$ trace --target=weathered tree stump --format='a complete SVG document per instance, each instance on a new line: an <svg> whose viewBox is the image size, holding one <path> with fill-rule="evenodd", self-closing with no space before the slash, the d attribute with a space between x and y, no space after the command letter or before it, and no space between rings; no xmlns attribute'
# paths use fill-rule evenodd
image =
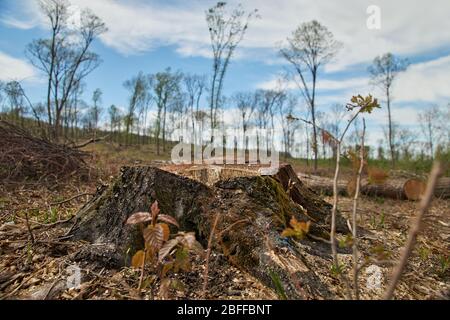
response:
<svg viewBox="0 0 450 320"><path fill-rule="evenodd" d="M284 166L275 177L262 176L237 177L219 181L210 188L199 182L152 167L127 167L122 169L122 173L112 185L102 190L78 212L76 226L71 233L72 239L88 240L91 244L73 258L78 259L92 259L105 265L117 267L129 264L131 256L143 246L142 237L138 228L124 224L128 217L134 212L146 210L154 200L158 200L161 212L175 217L180 224L180 230L195 232L198 239L205 247L215 218L219 214L218 226L215 233L213 249L223 253L233 265L252 275L271 288L275 288L280 280L288 298L307 298L330 297L332 289L322 281L318 274L319 269L328 274L331 261L328 244L306 238L299 242L281 237L282 230L287 227L292 216L301 221L312 221L310 234L324 238L328 237L331 206L322 200L313 192L292 177L288 178L295 182L293 186L285 179L293 173L291 166ZM338 221L345 225L344 220L339 216Z"/></svg>

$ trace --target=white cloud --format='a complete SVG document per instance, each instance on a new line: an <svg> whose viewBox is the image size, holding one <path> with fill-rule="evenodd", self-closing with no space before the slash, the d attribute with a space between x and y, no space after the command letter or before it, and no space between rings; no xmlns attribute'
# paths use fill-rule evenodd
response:
<svg viewBox="0 0 450 320"><path fill-rule="evenodd" d="M37 26L38 25L36 20L21 20L14 18L16 17L9 16L5 16L7 17L1 17L0 19L2 23L9 27L25 30L31 29Z"/></svg>
<svg viewBox="0 0 450 320"><path fill-rule="evenodd" d="M412 65L410 67L407 71L399 75L394 85L393 92L396 101L403 101L448 102L450 98L450 55L429 61Z"/></svg>
<svg viewBox="0 0 450 320"><path fill-rule="evenodd" d="M338 80L320 79L317 83L316 88L319 90L352 90L355 92L363 88L366 88L369 81L369 77L354 77L356 78L342 79ZM256 88L267 89L274 89L278 87L278 82L277 77L273 77L272 79L256 84ZM297 89L298 87L297 82L293 80L287 82L286 87L288 89Z"/></svg>
<svg viewBox="0 0 450 320"><path fill-rule="evenodd" d="M32 81L36 80L37 75L36 71L32 65L25 61L10 56L0 51L0 80L5 81L17 80L19 81L23 80Z"/></svg>
<svg viewBox="0 0 450 320"><path fill-rule="evenodd" d="M242 50L256 48L273 50L273 56L264 58L270 63L276 60L277 43L284 40L301 22L317 19L325 25L334 33L336 38L344 43L344 47L334 63L328 65L326 71L342 70L351 65L368 62L375 56L389 51L402 55L411 55L436 49L443 45L449 44L450 34L450 22L448 15L450 4L449 0L435 0L432 5L424 0L377 0L376 4L381 8L381 30L368 30L366 26L367 15L366 10L368 6L374 4L372 0L317 1L309 0L285 0L273 1L247 0L243 4L248 11L257 7L262 19L253 21L241 46ZM188 1L174 0L169 3L160 1L73 0L72 4L82 7L89 7L105 21L110 31L101 38L105 44L125 54L132 54L150 50L163 45L175 45L179 54L205 56L209 48L209 37L204 17L204 11L216 1ZM30 19L36 19L38 9L34 10ZM230 0L230 7L242 1ZM21 23L16 23L19 27L27 25L21 17ZM24 1L24 8L28 5L31 0Z"/></svg>
<svg viewBox="0 0 450 320"><path fill-rule="evenodd" d="M406 126L413 125L418 125L417 118L419 111L417 108L409 107L400 107L394 105L391 110L392 114L392 118L393 122L399 123ZM384 126L387 125L388 121L387 109L382 106L383 108L379 110L376 110L369 115L366 116L372 123Z"/></svg>

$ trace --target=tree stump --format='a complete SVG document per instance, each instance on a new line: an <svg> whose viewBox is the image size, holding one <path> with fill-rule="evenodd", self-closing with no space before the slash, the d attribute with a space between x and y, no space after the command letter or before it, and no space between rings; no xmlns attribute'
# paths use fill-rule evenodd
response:
<svg viewBox="0 0 450 320"><path fill-rule="evenodd" d="M267 176L236 177L219 181L210 188L201 183L154 167L125 167L112 185L103 189L78 212L76 224L71 233L73 240L85 240L92 243L73 258L95 260L104 265L114 267L129 265L130 259L136 251L143 247L142 235L137 227L124 224L128 217L135 212L147 210L152 202L157 199L162 213L174 216L180 224L180 231L194 231L198 240L206 247L214 219L219 215L217 227L214 237L213 249L222 253L227 257L229 262L258 279L267 286L274 289L281 283L287 297L292 299L307 298L331 297L332 288L321 280L320 271L329 276L331 261L329 244L307 238L297 241L281 237L282 230L288 226L290 219L294 217L299 221L312 221L310 232L315 237L329 238L330 205L292 176L293 169L289 166L283 166L275 177ZM344 219L340 215L338 221L345 225ZM290 185L288 181L294 181L294 185Z"/></svg>

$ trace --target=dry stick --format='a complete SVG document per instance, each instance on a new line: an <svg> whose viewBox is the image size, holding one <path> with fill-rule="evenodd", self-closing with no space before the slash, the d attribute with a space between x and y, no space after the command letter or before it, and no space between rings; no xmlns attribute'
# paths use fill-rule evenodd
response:
<svg viewBox="0 0 450 320"><path fill-rule="evenodd" d="M57 202L52 203L49 205L53 206L60 205L66 203L83 196L90 195L90 196L95 195L92 193L83 193L76 195L68 199Z"/></svg>
<svg viewBox="0 0 450 320"><path fill-rule="evenodd" d="M93 138L92 138L89 140L82 143L78 145L72 147L78 149L86 146L90 144L102 141L108 138L110 136L109 134L103 137Z"/></svg>
<svg viewBox="0 0 450 320"><path fill-rule="evenodd" d="M206 262L205 269L203 277L204 279L202 291L202 298L204 298L205 297L208 283L209 263L209 261L214 234L220 217L219 213L217 213L210 233L206 255Z"/></svg>
<svg viewBox="0 0 450 320"><path fill-rule="evenodd" d="M399 262L392 275L391 281L384 295L384 300L389 300L393 298L393 294L397 284L400 279L406 265L408 259L414 247L421 225L422 219L427 212L430 206L435 188L439 177L443 171L443 167L440 161L436 161L433 166L432 170L429 177L425 193L420 203L419 210L414 222L411 227L406 244L402 252Z"/></svg>
<svg viewBox="0 0 450 320"><path fill-rule="evenodd" d="M355 194L353 200L352 225L352 230L353 244L352 248L353 252L353 284L354 296L356 300L359 300L359 296L358 275L359 271L358 262L357 235L357 205L359 194L361 177L363 169L364 163L364 144L366 126L365 121L363 117L363 129L361 137L360 154L360 164L356 179L356 187Z"/></svg>
<svg viewBox="0 0 450 320"><path fill-rule="evenodd" d="M30 238L32 244L36 243L35 242L35 239L30 226L28 215L28 211L26 209L25 214L26 225Z"/></svg>
<svg viewBox="0 0 450 320"><path fill-rule="evenodd" d="M141 267L141 273L139 281L138 289L139 291L141 290L144 276L145 267L145 263L147 250L144 250L143 261Z"/></svg>

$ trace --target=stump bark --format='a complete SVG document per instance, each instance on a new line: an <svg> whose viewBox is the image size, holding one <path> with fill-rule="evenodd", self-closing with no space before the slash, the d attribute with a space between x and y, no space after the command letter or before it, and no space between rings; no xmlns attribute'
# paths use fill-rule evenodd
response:
<svg viewBox="0 0 450 320"><path fill-rule="evenodd" d="M197 238L205 247L216 216L220 215L214 238L213 249L224 254L232 264L254 276L267 286L274 289L281 283L287 297L292 299L330 297L333 289L322 280L324 274L328 276L331 259L328 244L307 238L301 241L295 241L281 237L282 230L287 227L292 216L301 221L312 221L310 232L313 236L324 238L328 237L331 206L310 190L297 178L290 166L283 166L276 176L258 176L236 177L219 181L210 188L199 182L152 167L123 167L121 174L111 186L104 188L77 213L76 225L71 232L72 240L85 240L91 243L75 256L74 259L90 259L111 267L118 267L128 265L134 253L143 247L142 235L137 227L126 225L125 221L134 212L146 210L153 201L157 199L162 213L172 215L179 221L181 231L195 231ZM338 225L345 226L345 220L338 215Z"/></svg>

